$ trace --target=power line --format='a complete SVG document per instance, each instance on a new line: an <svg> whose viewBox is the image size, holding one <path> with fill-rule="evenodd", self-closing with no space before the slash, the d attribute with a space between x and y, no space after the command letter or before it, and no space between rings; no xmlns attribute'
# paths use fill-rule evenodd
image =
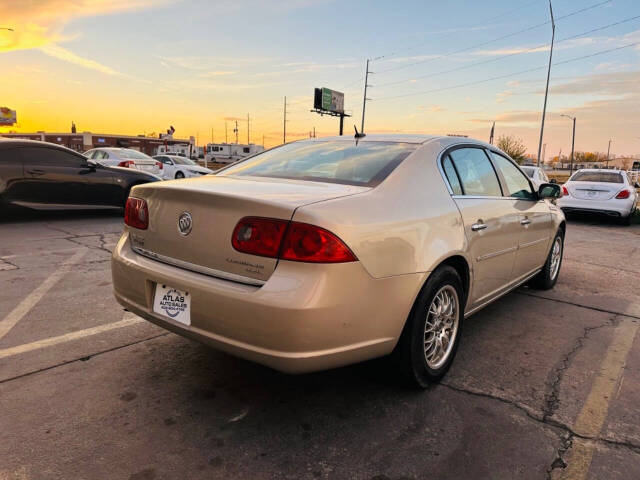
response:
<svg viewBox="0 0 640 480"><path fill-rule="evenodd" d="M437 76L491 63L515 56L531 52L549 46L548 42L524 50L507 54L501 55L497 57L465 65L450 69L404 79L396 81L379 84L375 85L378 87L391 86ZM562 39L556 42L557 44L597 32L635 20L640 19L640 15L631 17L603 26L599 27L574 35Z"/></svg>
<svg viewBox="0 0 640 480"><path fill-rule="evenodd" d="M480 23L486 23L498 19L516 12L535 4L539 4L539 0L530 1L523 4L516 8L514 8L490 18L484 20ZM373 61L377 61L397 55L402 52L412 50L428 43L429 42L423 42L409 47L404 47L397 49L393 52L386 54L381 55L371 59ZM472 28L477 25L470 25L466 28ZM459 28L465 28L464 26Z"/></svg>
<svg viewBox="0 0 640 480"><path fill-rule="evenodd" d="M413 96L444 91L454 89L485 83L492 81L511 77L547 68L547 66L545 65L507 74L492 77L480 80L452 86L404 94L392 96L383 97L373 100L375 101L379 101ZM635 42L629 44L581 56L558 62L553 63L554 66L561 65L577 61L628 48L638 45L640 45L640 42Z"/></svg>
<svg viewBox="0 0 640 480"><path fill-rule="evenodd" d="M377 73L384 73L408 68L435 60L466 52L477 48L483 46L521 34L541 27L550 24L550 20L523 29L483 42L460 49L423 60L418 61L396 67L380 70ZM555 18L556 22L612 2L614 0L606 0L572 12L571 13Z"/></svg>

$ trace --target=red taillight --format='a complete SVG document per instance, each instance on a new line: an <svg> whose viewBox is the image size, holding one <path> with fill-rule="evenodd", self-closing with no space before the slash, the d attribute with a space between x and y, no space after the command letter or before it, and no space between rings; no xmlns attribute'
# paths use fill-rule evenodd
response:
<svg viewBox="0 0 640 480"><path fill-rule="evenodd" d="M286 233L280 258L288 260L317 263L338 263L355 261L356 257L342 241L329 231L313 225L295 222L292 221Z"/></svg>
<svg viewBox="0 0 640 480"><path fill-rule="evenodd" d="M569 196L569 193L566 187L563 184L562 188L563 196Z"/></svg>
<svg viewBox="0 0 640 480"><path fill-rule="evenodd" d="M336 263L356 261L356 257L340 239L330 232L322 228L310 224L258 217L247 217L240 220L234 230L232 237L232 244L235 249L241 252L256 255L294 261L318 263Z"/></svg>
<svg viewBox="0 0 640 480"><path fill-rule="evenodd" d="M139 229L144 230L148 229L148 209L146 201L142 199L134 197L128 197L125 208L124 221L126 225Z"/></svg>
<svg viewBox="0 0 640 480"><path fill-rule="evenodd" d="M625 189L623 190L622 190L617 194L615 198L618 199L626 199L630 197L630 191L626 189Z"/></svg>
<svg viewBox="0 0 640 480"><path fill-rule="evenodd" d="M157 167L158 165L159 170L163 170L163 163L158 161L156 163Z"/></svg>
<svg viewBox="0 0 640 480"><path fill-rule="evenodd" d="M136 162L129 160L125 160L127 161L122 161L117 165L120 167L130 168Z"/></svg>
<svg viewBox="0 0 640 480"><path fill-rule="evenodd" d="M285 230L288 222L283 220L255 217L245 217L239 221L234 230L232 237L232 244L234 248L240 252L269 257L277 257Z"/></svg>

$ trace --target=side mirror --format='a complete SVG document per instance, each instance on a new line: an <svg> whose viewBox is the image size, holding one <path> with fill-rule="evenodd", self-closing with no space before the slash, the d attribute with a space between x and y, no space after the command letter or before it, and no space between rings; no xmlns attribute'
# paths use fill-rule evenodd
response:
<svg viewBox="0 0 640 480"><path fill-rule="evenodd" d="M557 180L554 178L553 177L550 181L551 184L557 184Z"/></svg>
<svg viewBox="0 0 640 480"><path fill-rule="evenodd" d="M640 183L636 182L635 183L634 188L639 189L640 187Z"/></svg>
<svg viewBox="0 0 640 480"><path fill-rule="evenodd" d="M562 197L562 192L560 186L555 183L544 183L539 186L538 195L539 199L556 199Z"/></svg>

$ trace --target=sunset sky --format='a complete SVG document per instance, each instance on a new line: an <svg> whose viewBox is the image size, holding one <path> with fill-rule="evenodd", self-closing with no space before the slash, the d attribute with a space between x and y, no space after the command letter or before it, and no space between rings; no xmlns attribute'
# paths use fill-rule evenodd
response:
<svg viewBox="0 0 640 480"><path fill-rule="evenodd" d="M11 27L14 31L0 30L0 105L17 110L18 125L0 131L69 131L72 119L81 131L128 134L159 133L173 125L179 138L197 135L200 145L212 140L224 141L226 120L231 141L235 119L239 120L240 142L246 142L246 114L251 114L251 142L282 143L283 96L288 97L287 141L305 137L315 125L318 136L337 134L338 120L311 113L314 87L326 87L345 92L345 108L354 116L345 122L349 135L360 122L365 61L370 58L373 73L366 116L366 132L459 133L487 140L492 121L496 120L496 134L513 134L524 139L530 153L536 153L551 32L547 0L357 1L291 0L193 0L0 0L0 27ZM576 150L606 151L608 140L612 138L612 152L619 155L640 154L640 2L636 0L553 0L557 26L545 136L547 157L570 151L571 123L562 113L577 115Z"/></svg>

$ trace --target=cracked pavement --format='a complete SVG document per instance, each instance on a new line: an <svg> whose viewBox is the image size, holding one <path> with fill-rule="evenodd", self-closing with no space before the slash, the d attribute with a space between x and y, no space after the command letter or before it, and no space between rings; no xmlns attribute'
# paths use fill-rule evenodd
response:
<svg viewBox="0 0 640 480"><path fill-rule="evenodd" d="M365 479L436 478L513 479L559 478L570 469L578 445L593 455L582 479L640 479L640 339L633 341L611 396L606 399L605 419L597 435L576 434L576 422L593 397L592 388L621 325L640 324L640 225L621 227L614 224L577 220L569 222L564 260L557 287L545 293L522 287L466 320L456 361L442 382L422 392L404 388L384 359L311 375L288 376L198 345L145 322L131 321L112 297L109 256L121 232L122 219L111 213L26 214L0 223L0 321L80 249L86 252L0 341L0 428L6 441L0 442L0 479L83 478L165 479L178 478L348 478ZM3 358L2 354L39 342L49 344ZM100 332L76 338L68 336L82 331Z"/></svg>

